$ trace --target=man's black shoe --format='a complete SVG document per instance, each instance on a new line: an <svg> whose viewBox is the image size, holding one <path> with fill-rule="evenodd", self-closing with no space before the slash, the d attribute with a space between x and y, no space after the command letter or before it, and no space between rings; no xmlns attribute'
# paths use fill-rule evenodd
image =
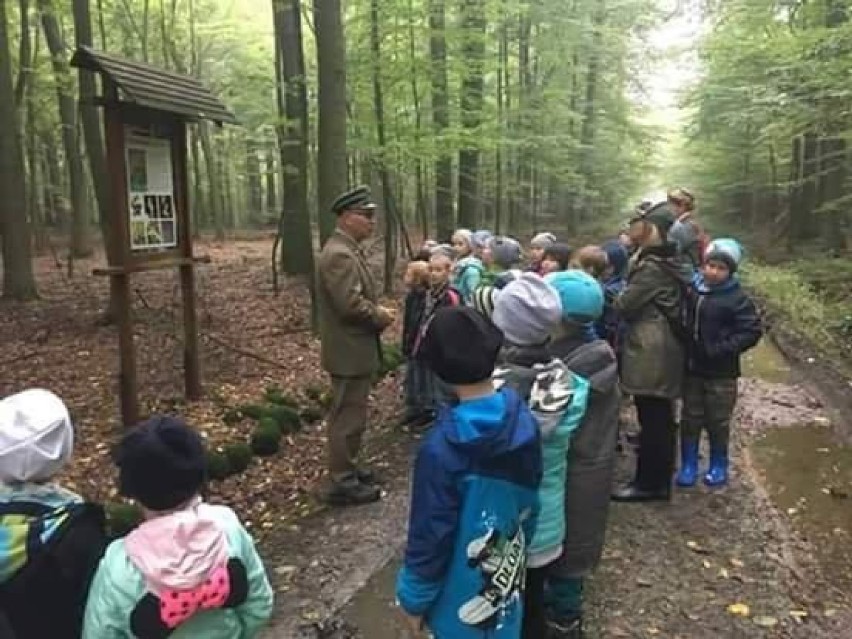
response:
<svg viewBox="0 0 852 639"><path fill-rule="evenodd" d="M351 482L351 480L344 483L332 482L323 496L323 500L330 505L337 506L341 506L358 505L372 503L379 500L381 496L379 488L356 480Z"/></svg>
<svg viewBox="0 0 852 639"><path fill-rule="evenodd" d="M671 497L671 489L648 490L641 488L634 483L631 483L626 486L613 492L611 496L612 500L618 502L642 502L665 501L670 501Z"/></svg>

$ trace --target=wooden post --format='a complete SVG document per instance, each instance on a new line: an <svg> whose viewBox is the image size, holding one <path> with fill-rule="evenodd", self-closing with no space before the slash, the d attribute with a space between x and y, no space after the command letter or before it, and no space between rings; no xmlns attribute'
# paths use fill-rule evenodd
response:
<svg viewBox="0 0 852 639"><path fill-rule="evenodd" d="M188 399L197 401L202 395L199 355L194 271L191 220L188 191L187 159L187 129L185 121L180 120L175 122L172 140L172 161L174 177L174 194L177 216L180 223L177 233L181 256L188 259L179 267L183 308L184 338L184 370L185 392Z"/></svg>
<svg viewBox="0 0 852 639"><path fill-rule="evenodd" d="M109 265L122 270L111 275L111 291L116 296L115 303L116 318L119 337L119 389L121 413L124 427L135 425L139 419L135 354L129 274L126 270L129 260L129 236L127 214L128 202L125 143L125 127L118 105L118 95L115 85L104 79L104 89L108 98L104 113L105 121L107 156L110 162L110 195L111 237L107 238L119 263Z"/></svg>

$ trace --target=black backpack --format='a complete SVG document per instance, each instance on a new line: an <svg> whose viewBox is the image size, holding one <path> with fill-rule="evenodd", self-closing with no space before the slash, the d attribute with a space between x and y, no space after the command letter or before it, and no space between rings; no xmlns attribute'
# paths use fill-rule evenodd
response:
<svg viewBox="0 0 852 639"><path fill-rule="evenodd" d="M672 266L664 262L660 262L661 269L677 284L679 293L679 305L675 312L658 306L658 309L668 321L671 329L676 338L685 346L692 344L696 338L694 334L695 319L699 296L692 283L685 283Z"/></svg>

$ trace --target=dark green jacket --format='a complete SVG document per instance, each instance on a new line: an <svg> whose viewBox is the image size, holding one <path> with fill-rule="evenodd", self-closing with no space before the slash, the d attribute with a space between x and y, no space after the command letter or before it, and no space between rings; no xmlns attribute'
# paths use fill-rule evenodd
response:
<svg viewBox="0 0 852 639"><path fill-rule="evenodd" d="M626 321L627 327L623 345L621 378L623 391L632 395L674 399L680 397L685 368L686 355L683 346L673 331L671 322L679 321L682 288L691 285L692 269L677 258L677 248L673 242L659 246L642 248L631 266L624 291L614 302L613 307Z"/></svg>

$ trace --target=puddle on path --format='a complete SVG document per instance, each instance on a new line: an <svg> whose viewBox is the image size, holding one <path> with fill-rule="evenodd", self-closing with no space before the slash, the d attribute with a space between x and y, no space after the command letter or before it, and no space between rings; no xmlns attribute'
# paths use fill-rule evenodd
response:
<svg viewBox="0 0 852 639"><path fill-rule="evenodd" d="M790 383L792 375L790 366L781 353L768 337L764 337L756 347L745 354L742 359L743 376L756 378L773 383Z"/></svg>
<svg viewBox="0 0 852 639"><path fill-rule="evenodd" d="M819 426L802 426L794 428L772 429L753 443L754 460L766 478L766 486L772 499L782 512L786 512L799 532L811 545L829 583L852 598L852 554L849 550L852 539L852 447L842 446L834 440L830 428Z"/></svg>
<svg viewBox="0 0 852 639"><path fill-rule="evenodd" d="M395 581L400 562L393 559L385 568L371 578L367 585L352 599L344 614L347 621L359 629L361 636L367 639L407 639L411 636L395 605Z"/></svg>

